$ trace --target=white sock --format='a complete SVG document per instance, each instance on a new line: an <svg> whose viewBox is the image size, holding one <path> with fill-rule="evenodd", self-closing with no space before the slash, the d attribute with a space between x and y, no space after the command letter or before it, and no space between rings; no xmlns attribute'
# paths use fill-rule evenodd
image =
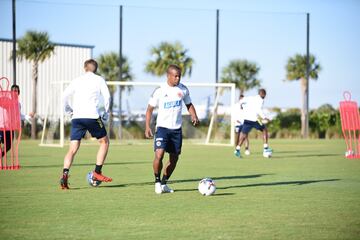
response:
<svg viewBox="0 0 360 240"><path fill-rule="evenodd" d="M240 146L238 144L236 147L236 150L240 150Z"/></svg>

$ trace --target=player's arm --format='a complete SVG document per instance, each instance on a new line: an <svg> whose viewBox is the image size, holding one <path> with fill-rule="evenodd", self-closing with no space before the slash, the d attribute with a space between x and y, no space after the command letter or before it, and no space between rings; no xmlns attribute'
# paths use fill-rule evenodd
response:
<svg viewBox="0 0 360 240"><path fill-rule="evenodd" d="M148 105L146 112L145 123L145 135L147 138L151 138L153 135L153 134L150 127L152 115L154 108L158 106L159 103L160 89L159 87L155 89L151 96L149 100Z"/></svg>
<svg viewBox="0 0 360 240"><path fill-rule="evenodd" d="M150 138L154 135L153 134L151 130L150 123L151 123L151 119L154 108L154 107L149 104L146 111L145 126L145 134L146 138Z"/></svg>
<svg viewBox="0 0 360 240"><path fill-rule="evenodd" d="M186 105L186 106L191 117L192 124L195 126L199 124L199 121L194 105L191 103L187 104Z"/></svg>
<svg viewBox="0 0 360 240"><path fill-rule="evenodd" d="M199 124L199 120L194 106L192 103L190 96L189 90L186 87L186 93L183 99L184 102L186 106L191 117L192 124L195 126Z"/></svg>
<svg viewBox="0 0 360 240"><path fill-rule="evenodd" d="M66 114L72 114L73 110L70 105L68 100L70 96L74 91L75 87L74 85L74 81L73 80L65 90L64 90L62 98L63 102L64 109Z"/></svg>
<svg viewBox="0 0 360 240"><path fill-rule="evenodd" d="M260 121L259 121L261 125L269 122L270 120L266 115L263 110L263 103L262 101L260 106L260 103L258 109L257 113L258 115L261 119Z"/></svg>
<svg viewBox="0 0 360 240"><path fill-rule="evenodd" d="M106 84L105 80L104 79L101 83L100 90L104 100L104 105L105 111L101 117L105 122L108 118L109 114L109 109L111 98L109 90L107 85Z"/></svg>

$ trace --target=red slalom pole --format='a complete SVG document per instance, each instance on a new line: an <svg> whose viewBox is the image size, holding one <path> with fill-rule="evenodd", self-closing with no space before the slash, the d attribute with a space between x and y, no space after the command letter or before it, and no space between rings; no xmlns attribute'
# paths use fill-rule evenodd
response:
<svg viewBox="0 0 360 240"><path fill-rule="evenodd" d="M342 129L344 139L346 144L346 148L345 157L351 159L360 158L360 119L358 107L357 103L355 101L351 101L351 92L345 91L343 95L345 100L340 102L340 109L339 107Z"/></svg>

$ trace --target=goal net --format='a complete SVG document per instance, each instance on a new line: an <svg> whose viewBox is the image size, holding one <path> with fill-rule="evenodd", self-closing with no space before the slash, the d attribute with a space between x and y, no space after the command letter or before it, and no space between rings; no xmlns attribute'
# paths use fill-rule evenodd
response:
<svg viewBox="0 0 360 240"><path fill-rule="evenodd" d="M233 108L235 100L235 85L230 83L185 83L190 92L191 99L201 123L195 128L191 123L191 119L186 107L184 105L182 114L183 122L182 129L184 141L196 144L207 144L232 145L234 141L234 125ZM110 118L106 123L109 136L113 139L112 144L116 143L125 144L140 144L148 141L144 137L145 125L145 115L148 101L155 88L161 85L163 82L125 82L115 81L106 83L114 91L113 100L112 113ZM61 94L67 84L64 83L60 84L54 84L54 99L49 102L49 107L48 112L44 118L44 124L40 146L55 146L62 147L64 144L64 140L69 138L70 130L70 118L64 114L61 98ZM156 122L157 109L154 110L151 122L151 126L154 133ZM86 138L92 139L88 135Z"/></svg>

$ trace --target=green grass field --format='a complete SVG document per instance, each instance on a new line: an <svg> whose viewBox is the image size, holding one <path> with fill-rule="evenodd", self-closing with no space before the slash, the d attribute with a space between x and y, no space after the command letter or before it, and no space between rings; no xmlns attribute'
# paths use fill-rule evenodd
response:
<svg viewBox="0 0 360 240"><path fill-rule="evenodd" d="M253 140L252 145L252 155L239 160L233 156L233 148L184 144L180 161L169 183L176 193L159 195L154 194L152 166L153 153L151 141L144 145L112 145L103 172L115 179L112 183L104 183L98 188L91 187L87 184L86 175L93 168L97 145L82 145L70 173L71 190L61 191L58 183L62 168L63 157L67 149L49 148L38 147L36 142L26 141L21 142L20 159L21 169L17 171L0 171L0 239L167 239L328 239L360 239L360 160L344 159L345 143L341 140L272 140L271 145L274 150L273 159L264 159L261 154L262 142ZM198 180L208 176L215 180L217 187L216 195L207 197L200 195L197 190Z"/></svg>

